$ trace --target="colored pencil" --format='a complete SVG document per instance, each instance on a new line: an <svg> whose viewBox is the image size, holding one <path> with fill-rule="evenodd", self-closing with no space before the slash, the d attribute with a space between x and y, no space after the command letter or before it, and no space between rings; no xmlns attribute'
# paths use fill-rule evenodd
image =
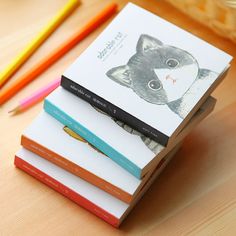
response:
<svg viewBox="0 0 236 236"><path fill-rule="evenodd" d="M15 114L23 111L29 108L38 102L42 100L55 89L60 85L60 83L61 79L55 79L57 80L53 81L47 85L43 87L29 96L19 102L19 105L7 113L13 113Z"/></svg>
<svg viewBox="0 0 236 236"><path fill-rule="evenodd" d="M0 74L0 87L2 87L10 78L23 64L40 46L59 26L72 12L79 4L79 0L69 0L65 6L54 16L51 20L36 36L13 60Z"/></svg>
<svg viewBox="0 0 236 236"><path fill-rule="evenodd" d="M55 62L60 58L92 32L100 25L110 18L117 10L117 4L112 3L107 6L97 15L91 20L83 27L71 37L52 52L46 56L37 64L27 72L19 78L10 86L4 90L0 91L0 105L4 103L8 100L14 95L21 89L36 78L36 77L42 73L47 69Z"/></svg>

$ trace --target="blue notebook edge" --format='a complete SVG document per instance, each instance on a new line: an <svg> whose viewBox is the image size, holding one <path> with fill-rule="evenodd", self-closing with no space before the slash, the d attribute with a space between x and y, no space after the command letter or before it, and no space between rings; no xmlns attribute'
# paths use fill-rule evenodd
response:
<svg viewBox="0 0 236 236"><path fill-rule="evenodd" d="M117 151L108 144L101 139L86 128L67 114L52 103L46 99L44 101L44 108L45 112L46 112L57 120L64 125L68 126L72 130L80 135L90 143L100 150L104 153L111 159L134 176L139 179L141 179L142 174L142 170L136 165L129 160L123 155Z"/></svg>

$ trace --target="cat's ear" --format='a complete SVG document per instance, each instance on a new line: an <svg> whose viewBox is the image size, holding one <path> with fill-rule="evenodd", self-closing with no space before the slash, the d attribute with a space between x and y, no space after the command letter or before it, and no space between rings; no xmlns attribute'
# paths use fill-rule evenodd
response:
<svg viewBox="0 0 236 236"><path fill-rule="evenodd" d="M157 49L161 47L162 47L163 43L157 39L152 37L148 35L141 35L138 41L136 48L137 52L145 53L146 52Z"/></svg>
<svg viewBox="0 0 236 236"><path fill-rule="evenodd" d="M130 74L130 70L128 65L126 65L122 66L116 67L108 71L106 74L109 78L122 85L127 87L131 87L132 81Z"/></svg>

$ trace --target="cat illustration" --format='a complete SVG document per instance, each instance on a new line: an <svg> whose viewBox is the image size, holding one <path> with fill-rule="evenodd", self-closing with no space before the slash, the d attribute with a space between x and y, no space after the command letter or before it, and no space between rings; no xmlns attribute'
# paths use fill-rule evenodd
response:
<svg viewBox="0 0 236 236"><path fill-rule="evenodd" d="M180 117L184 119L188 114L204 93L219 75L211 70L199 68L198 62L191 54L184 50L176 47L164 44L156 38L144 34L139 37L136 47L136 52L129 60L127 64L110 69L106 74L111 79L121 85L131 89L141 98L150 103L158 105L165 105Z"/></svg>
<svg viewBox="0 0 236 236"><path fill-rule="evenodd" d="M155 141L146 136L134 129L129 126L123 122L117 120L113 118L112 118L116 123L117 124L121 127L126 131L130 133L131 134L139 136L143 142L154 154L158 154L164 147Z"/></svg>
<svg viewBox="0 0 236 236"><path fill-rule="evenodd" d="M87 144L96 151L104 155L105 157L106 155L98 149L93 145L86 140L77 133L70 129L69 127L65 126L63 127L63 131L73 138L79 141Z"/></svg>
<svg viewBox="0 0 236 236"><path fill-rule="evenodd" d="M121 85L131 89L141 98L150 103L158 105L165 105L181 118L185 118L207 89L208 89L218 76L218 74L208 69L201 69L196 59L191 54L184 50L170 45L166 45L156 38L143 34L139 38L136 48L136 52L129 60L127 64L110 69L106 74L111 79ZM154 153L157 154L163 149L163 146L149 138L122 122L112 118L117 124L129 133L140 136L145 145Z"/></svg>
<svg viewBox="0 0 236 236"><path fill-rule="evenodd" d="M92 106L94 109L103 114L109 117L118 125L126 131L131 134L139 136L142 140L145 145L155 154L158 154L163 148L163 146L151 139L147 137L141 133L134 129L129 126L123 122L116 119L117 118L112 117L98 108L94 106Z"/></svg>

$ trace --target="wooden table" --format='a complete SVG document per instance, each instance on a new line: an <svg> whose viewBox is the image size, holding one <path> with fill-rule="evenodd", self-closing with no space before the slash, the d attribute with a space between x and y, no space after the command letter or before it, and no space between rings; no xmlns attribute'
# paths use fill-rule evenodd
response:
<svg viewBox="0 0 236 236"><path fill-rule="evenodd" d="M236 235L236 120L236 63L234 62L226 80L221 84L213 94L219 100L214 113L197 127L186 139L182 148L171 163L128 217L119 230L114 228L59 194L14 167L13 162L15 153L20 147L20 135L42 108L42 103L17 116L8 116L7 111L15 106L19 100L37 88L58 77L95 38L103 30L105 24L85 40L6 104L0 108L0 235L121 235ZM55 0L47 1L25 0L19 1L9 0L0 2L0 69L4 68L8 63L67 0ZM135 0L134 2L193 33L236 57L236 45L227 40L220 37L178 12L163 1L149 0ZM103 0L84 0L83 4L75 12L50 38L15 75L12 81L29 68L53 48L74 32L78 28L110 1ZM123 0L116 0L122 8L127 1Z"/></svg>

